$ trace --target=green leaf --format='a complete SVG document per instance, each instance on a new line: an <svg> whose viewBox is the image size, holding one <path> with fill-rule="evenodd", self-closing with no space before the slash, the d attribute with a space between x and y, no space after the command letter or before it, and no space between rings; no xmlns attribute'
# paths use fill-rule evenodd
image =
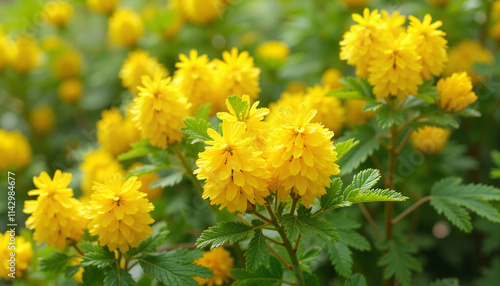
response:
<svg viewBox="0 0 500 286"><path fill-rule="evenodd" d="M496 150L494 150L491 152L491 156L493 161L496 166L496 168L492 169L490 173L490 175L492 179L496 179L500 178L500 151Z"/></svg>
<svg viewBox="0 0 500 286"><path fill-rule="evenodd" d="M249 244L249 248L244 255L246 258L246 268L252 272L257 270L260 265L266 261L269 252L264 235L261 228L254 231L254 235Z"/></svg>
<svg viewBox="0 0 500 286"><path fill-rule="evenodd" d="M470 221L471 219L469 215L465 209L449 201L444 198L438 197L433 197L430 203L436 210L440 215L442 212L449 221L460 229L466 232L470 232L472 229L472 225Z"/></svg>
<svg viewBox="0 0 500 286"><path fill-rule="evenodd" d="M40 267L42 271L59 273L63 271L67 265L71 260L71 257L65 254L65 253L53 252L55 253L51 253L49 257L43 257L39 259Z"/></svg>
<svg viewBox="0 0 500 286"><path fill-rule="evenodd" d="M339 160L338 165L340 166L341 172L344 175L351 173L355 169L369 157L376 150L380 147L380 143L379 139L375 137L376 134L374 129L367 125L361 125L359 126L355 126L355 131L348 131L342 138L348 139L353 138L357 139L360 143L355 146L346 154Z"/></svg>
<svg viewBox="0 0 500 286"><path fill-rule="evenodd" d="M411 281L412 271L421 271L421 264L412 255L417 249L413 245L409 245L397 240L391 240L380 245L385 252L379 260L377 265L385 267L383 278L388 279L395 276L403 286L410 285Z"/></svg>
<svg viewBox="0 0 500 286"><path fill-rule="evenodd" d="M440 114L442 115L437 115L429 116L429 119L445 127L449 126L456 129L459 128L460 125L459 124L455 119L450 116L446 114ZM431 124L426 124L429 125Z"/></svg>
<svg viewBox="0 0 500 286"><path fill-rule="evenodd" d="M435 103L438 98L439 100L439 92L436 88L434 82L434 80L426 80L419 88L417 95L415 95L416 97L421 99L429 103Z"/></svg>
<svg viewBox="0 0 500 286"><path fill-rule="evenodd" d="M482 252L486 254L490 253L500 248L500 228L496 224L491 222L484 219L480 219L474 223L477 229L484 233L485 237L481 244Z"/></svg>
<svg viewBox="0 0 500 286"><path fill-rule="evenodd" d="M231 272L232 276L238 279L232 286L281 286L282 284L283 271L281 263L275 256L269 256L269 268L263 265L254 272L250 272L243 269L233 269Z"/></svg>
<svg viewBox="0 0 500 286"><path fill-rule="evenodd" d="M73 265L75 266L70 266L65 269L65 278L67 279L71 279L82 267L81 265Z"/></svg>
<svg viewBox="0 0 500 286"><path fill-rule="evenodd" d="M367 98L361 95L358 91L354 90L342 89L336 89L325 94L325 96L341 98L342 99L352 99L363 100L367 100L370 98Z"/></svg>
<svg viewBox="0 0 500 286"><path fill-rule="evenodd" d="M403 114L399 111L395 110L389 105L384 105L377 111L376 115L377 121L379 128L384 129L382 130L387 129L393 126L394 125L399 126L403 124L404 124L404 118Z"/></svg>
<svg viewBox="0 0 500 286"><path fill-rule="evenodd" d="M357 273L353 275L352 275L348 281L343 285L345 286L366 286L368 285L366 280L364 276L362 274Z"/></svg>
<svg viewBox="0 0 500 286"><path fill-rule="evenodd" d="M211 105L210 103L206 103L208 104L201 105L196 112L195 117L197 119L199 119L208 120L209 118L210 113Z"/></svg>
<svg viewBox="0 0 500 286"><path fill-rule="evenodd" d="M207 133L208 128L212 128L211 124L207 122L207 120L199 118L200 119L192 118L187 118L183 121L186 127L181 129L188 137L193 143L201 142L212 141L212 138Z"/></svg>
<svg viewBox="0 0 500 286"><path fill-rule="evenodd" d="M478 286L486 286L497 285L500 280L500 258L497 257L493 259L493 260L490 267L481 269L482 277L476 281L473 285Z"/></svg>
<svg viewBox="0 0 500 286"><path fill-rule="evenodd" d="M169 166L167 165L155 165L147 164L149 165L145 165L137 167L130 171L128 175L129 177L134 176L140 177L140 176L160 170L169 168Z"/></svg>
<svg viewBox="0 0 500 286"><path fill-rule="evenodd" d="M318 216L312 217L310 213L302 214L299 213L297 216L290 214L286 214L281 217L281 222L284 226L289 239L293 241L297 239L299 234L306 236L309 234L314 234L318 235L325 240L334 241L338 240L338 235L331 223L319 218Z"/></svg>
<svg viewBox="0 0 500 286"><path fill-rule="evenodd" d="M94 266L87 266L85 267L84 268L84 272L82 273L82 277L83 285L88 286L102 286L105 276L104 271L107 269L100 269ZM107 268L108 271L111 268Z"/></svg>
<svg viewBox="0 0 500 286"><path fill-rule="evenodd" d="M236 216L236 214L228 211L227 208L223 208L222 210L217 210L216 214L216 218L217 222L228 222L233 221Z"/></svg>
<svg viewBox="0 0 500 286"><path fill-rule="evenodd" d="M211 245L211 248L216 248L221 246L228 242L232 244L239 240L243 239L249 232L261 227L253 227L240 222L221 222L217 226L213 226L204 231L200 237L197 240L196 244L198 248L202 248Z"/></svg>
<svg viewBox="0 0 500 286"><path fill-rule="evenodd" d="M191 277L195 276L203 278L209 278L214 274L207 268L191 263L176 259L167 253L163 253L159 255L150 255L138 258L139 263L146 274L159 281L167 285L190 286L195 286L199 284Z"/></svg>
<svg viewBox="0 0 500 286"><path fill-rule="evenodd" d="M398 192L392 190L386 189L374 189L376 190L371 190L360 192L348 200L353 204L358 203L372 202L383 201L404 201L408 199L408 197L404 196Z"/></svg>
<svg viewBox="0 0 500 286"><path fill-rule="evenodd" d="M329 254L330 260L335 268L336 272L340 275L347 278L351 276L353 263L352 257L352 253L347 245L339 242L332 242L327 244L327 249Z"/></svg>
<svg viewBox="0 0 500 286"><path fill-rule="evenodd" d="M362 225L346 216L347 212L336 212L333 217L333 224L336 228L339 235L339 242L344 244L352 248L357 249L361 251L367 251L372 250L369 241L363 236L354 230L361 227Z"/></svg>
<svg viewBox="0 0 500 286"><path fill-rule="evenodd" d="M467 117L481 117L481 113L477 110L474 109L470 107L468 107L463 110L462 110L457 113L456 114L460 116Z"/></svg>
<svg viewBox="0 0 500 286"><path fill-rule="evenodd" d="M338 143L335 145L335 149L337 153L337 159L339 160L356 145L360 143L359 142L358 140L354 141L356 139L352 138L351 139Z"/></svg>
<svg viewBox="0 0 500 286"><path fill-rule="evenodd" d="M133 143L130 144L132 148L128 151L118 156L118 160L122 161L136 158L145 156L151 153L156 152L161 150L160 148L153 146L150 144L148 139L143 139L143 140Z"/></svg>
<svg viewBox="0 0 500 286"><path fill-rule="evenodd" d="M331 182L330 186L326 190L326 194L320 197L320 204L322 209L325 210L329 209L334 208L335 205L341 203L342 201L342 188L343 184L341 179L339 178L334 178Z"/></svg>
<svg viewBox="0 0 500 286"><path fill-rule="evenodd" d="M104 282L104 286L132 286L136 285L136 284L130 273L123 269L118 269L114 267L111 270L106 272Z"/></svg>
<svg viewBox="0 0 500 286"><path fill-rule="evenodd" d="M109 251L107 247L102 247L98 245L93 245L92 251L84 254L81 264L83 266L94 266L98 268L104 268L113 265L116 261L114 252Z"/></svg>
<svg viewBox="0 0 500 286"><path fill-rule="evenodd" d="M374 93L373 95L372 89L367 79L366 78L358 77L359 78L351 77L344 77L339 80L340 84L341 83L349 89L353 90L358 91L361 96L366 100L375 98Z"/></svg>
<svg viewBox="0 0 500 286"><path fill-rule="evenodd" d="M152 227L153 234L146 239L141 242L137 248L131 248L128 252L128 256L133 256L139 253L144 253L142 254L148 253L155 252L159 246L165 243L167 237L169 233L167 228L167 224L164 220L159 222L155 223Z"/></svg>
<svg viewBox="0 0 500 286"><path fill-rule="evenodd" d="M376 101L367 101L363 107L363 112L375 112L383 106L385 105L384 103Z"/></svg>
<svg viewBox="0 0 500 286"><path fill-rule="evenodd" d="M236 95L228 96L228 100L230 104L235 112L238 118L243 118L246 114L249 108L249 102L243 100L241 96Z"/></svg>
<svg viewBox="0 0 500 286"><path fill-rule="evenodd" d="M167 169L165 173L159 180L152 182L149 188L151 189L153 188L160 187L162 188L174 186L178 184L182 181L183 177L183 173L171 169Z"/></svg>
<svg viewBox="0 0 500 286"><path fill-rule="evenodd" d="M455 278L447 278L445 279L439 279L431 283L430 286L460 286L459 280Z"/></svg>
<svg viewBox="0 0 500 286"><path fill-rule="evenodd" d="M359 192L363 192L368 190L376 184L381 177L379 171L375 169L367 169L360 172L354 176L351 185L350 185L352 190L358 190ZM349 198L350 196L344 192L344 196L345 198Z"/></svg>

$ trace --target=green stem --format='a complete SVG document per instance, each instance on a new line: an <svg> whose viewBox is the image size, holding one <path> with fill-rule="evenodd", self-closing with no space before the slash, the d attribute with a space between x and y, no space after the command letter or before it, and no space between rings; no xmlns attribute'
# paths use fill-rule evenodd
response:
<svg viewBox="0 0 500 286"><path fill-rule="evenodd" d="M182 153L178 146L179 145L174 145L173 144L172 149L177 156L181 164L184 168L186 172L187 175L192 182L195 187L200 194L201 195L203 195L203 189L200 183L193 173L192 169L189 165L185 157Z"/></svg>

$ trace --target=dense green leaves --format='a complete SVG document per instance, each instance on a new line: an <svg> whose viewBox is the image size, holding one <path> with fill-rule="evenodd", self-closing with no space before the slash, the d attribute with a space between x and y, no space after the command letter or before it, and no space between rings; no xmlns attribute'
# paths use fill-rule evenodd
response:
<svg viewBox="0 0 500 286"><path fill-rule="evenodd" d="M150 144L148 139L144 139L142 140L134 143L130 143L132 148L128 151L118 156L118 160L122 161L136 158L145 156L147 155L161 150L160 148L153 146Z"/></svg>
<svg viewBox="0 0 500 286"><path fill-rule="evenodd" d="M250 272L243 269L232 269L231 274L239 280L232 285L237 286L282 286L282 281L283 271L281 263L276 257L270 255L269 259L269 263L268 267L263 265L254 272Z"/></svg>
<svg viewBox="0 0 500 286"><path fill-rule="evenodd" d="M84 266L84 271L82 274L83 285L88 286L102 286L105 278L104 270L98 268L94 266L86 266L85 268ZM105 270L109 270L112 268L109 268Z"/></svg>
<svg viewBox="0 0 500 286"><path fill-rule="evenodd" d="M352 252L346 244L338 242L332 242L327 245L327 248L330 259L335 268L336 272L340 275L344 277L349 277L352 273L352 264L353 266Z"/></svg>
<svg viewBox="0 0 500 286"><path fill-rule="evenodd" d="M308 212L299 212L298 215L288 214L283 215L280 219L285 228L287 235L290 240L294 241L297 239L299 234L306 236L309 234L314 234L318 235L325 240L334 241L338 239L338 235L331 223L319 218L318 216L314 217Z"/></svg>
<svg viewBox="0 0 500 286"><path fill-rule="evenodd" d="M375 137L376 134L374 129L370 126L364 125L356 126L354 130L346 132L345 136L343 136L341 140L345 139L346 140L352 138L358 139L360 143L352 147L352 149L339 160L338 165L341 166L341 173L344 175L351 173L353 171L380 147L380 143L379 139Z"/></svg>
<svg viewBox="0 0 500 286"><path fill-rule="evenodd" d="M372 89L367 79L365 78L360 77L356 78L352 77L344 77L339 80L340 84L341 83L349 89L352 90L357 91L361 97L357 99L362 99L367 100L374 99L375 97L372 91Z"/></svg>
<svg viewBox="0 0 500 286"><path fill-rule="evenodd" d="M249 108L249 102L243 100L241 96L235 95L231 95L233 96L229 96L228 99L229 103L239 118L243 118L244 115L245 117L246 112Z"/></svg>
<svg viewBox="0 0 500 286"><path fill-rule="evenodd" d="M113 268L106 272L106 275L104 281L104 286L132 286L136 285L136 284L130 273L123 269L118 269L114 267Z"/></svg>
<svg viewBox="0 0 500 286"><path fill-rule="evenodd" d="M160 179L156 181L151 183L150 188L150 189L158 187L164 188L176 185L181 182L183 177L183 173L177 171L172 169L167 169L169 170L164 170L166 171Z"/></svg>
<svg viewBox="0 0 500 286"><path fill-rule="evenodd" d="M238 222L223 222L215 226L211 227L204 231L197 241L196 244L198 248L202 248L211 245L211 248L219 247L223 245L228 242L233 243L244 238L251 231L260 227L254 227Z"/></svg>
<svg viewBox="0 0 500 286"><path fill-rule="evenodd" d="M330 209L334 208L339 207L349 206L351 204L345 205L341 204L344 202L342 195L341 197L342 192L342 188L343 184L341 179L339 178L334 178L331 183L330 185L331 186L326 189L327 193L320 198L320 204L322 209Z"/></svg>
<svg viewBox="0 0 500 286"><path fill-rule="evenodd" d="M403 286L410 285L412 273L412 271L421 271L421 265L416 258L411 255L417 251L415 246L406 244L399 240L392 240L381 243L380 247L385 252L379 260L377 265L386 267L385 268L383 276L385 280L395 276Z"/></svg>
<svg viewBox="0 0 500 286"><path fill-rule="evenodd" d="M366 280L364 276L358 273L352 275L348 281L343 285L347 286L366 286L368 285Z"/></svg>
<svg viewBox="0 0 500 286"><path fill-rule="evenodd" d="M254 271L265 261L268 256L269 252L264 235L261 229L254 230L254 235L249 244L249 248L244 255L246 258L246 266L249 271Z"/></svg>
<svg viewBox="0 0 500 286"><path fill-rule="evenodd" d="M212 138L208 134L207 130L213 126L206 120L202 118L187 118L183 121L186 127L181 129L188 137L191 141L193 143L199 142L212 141Z"/></svg>
<svg viewBox="0 0 500 286"><path fill-rule="evenodd" d="M138 247L129 249L128 255L132 256L141 253L145 254L146 253L155 252L159 246L164 243L169 232L167 229L167 224L164 221L156 223L152 226L153 235L149 236L146 240L144 240L140 243Z"/></svg>
<svg viewBox="0 0 500 286"><path fill-rule="evenodd" d="M344 99L350 99L367 100L367 98L365 97L357 91L356 90L340 89L336 89L336 90L329 92L324 96L330 96L339 98Z"/></svg>
<svg viewBox="0 0 500 286"><path fill-rule="evenodd" d="M39 259L40 264L40 268L42 271L55 272L62 272L70 261L71 261L71 257L67 255L64 253L54 252L48 257L43 257Z"/></svg>
<svg viewBox="0 0 500 286"><path fill-rule="evenodd" d="M335 149L337 153L337 159L339 160L356 145L360 143L359 142L358 140L354 141L356 139L352 138L351 139L335 144Z"/></svg>
<svg viewBox="0 0 500 286"><path fill-rule="evenodd" d="M114 252L109 251L107 247L102 247L98 245L92 245L92 251L86 253L82 260L81 265L86 266L94 266L98 268L104 268L110 266L115 263L116 259L115 258Z"/></svg>
<svg viewBox="0 0 500 286"><path fill-rule="evenodd" d="M398 126L403 124L405 121L404 117L401 111L395 110L389 105L384 105L380 108L379 108L376 114L376 117L379 128L383 129L387 129L393 126L394 125Z"/></svg>

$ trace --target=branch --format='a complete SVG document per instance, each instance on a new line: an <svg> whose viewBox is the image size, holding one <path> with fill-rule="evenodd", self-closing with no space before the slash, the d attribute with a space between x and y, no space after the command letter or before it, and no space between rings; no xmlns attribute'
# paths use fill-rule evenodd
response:
<svg viewBox="0 0 500 286"><path fill-rule="evenodd" d="M402 213L392 220L392 225L394 225L396 224L407 215L410 213L422 204L432 199L432 196L427 196L422 198L416 202L414 204L404 211Z"/></svg>

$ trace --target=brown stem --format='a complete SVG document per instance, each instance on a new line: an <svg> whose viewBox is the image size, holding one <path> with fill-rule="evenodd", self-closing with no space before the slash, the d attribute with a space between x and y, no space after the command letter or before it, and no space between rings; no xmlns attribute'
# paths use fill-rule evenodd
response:
<svg viewBox="0 0 500 286"><path fill-rule="evenodd" d="M400 143L395 151L396 155L400 153L402 149L410 137L413 131L411 128L405 135L401 142Z"/></svg>
<svg viewBox="0 0 500 286"><path fill-rule="evenodd" d="M292 216L295 212L295 210L298 200L299 199L293 198L292 206L291 207L290 214L292 214Z"/></svg>
<svg viewBox="0 0 500 286"><path fill-rule="evenodd" d="M301 236L301 235L300 233L295 243L294 252L297 252L298 247L300 242Z"/></svg>
<svg viewBox="0 0 500 286"><path fill-rule="evenodd" d="M268 223L272 222L266 217L257 211L255 211L254 214L258 217L266 222L270 222Z"/></svg>
<svg viewBox="0 0 500 286"><path fill-rule="evenodd" d="M362 212L365 217L374 231L375 235L376 235L378 240L381 241L383 240L382 236L375 223L372 217L363 203L359 203L358 205Z"/></svg>
<svg viewBox="0 0 500 286"><path fill-rule="evenodd" d="M278 245L284 246L284 243L271 238L267 236L264 236L265 239L269 240L269 241L274 243Z"/></svg>
<svg viewBox="0 0 500 286"><path fill-rule="evenodd" d="M268 242L267 245L271 251L287 268L291 270L292 269L292 265L291 265L274 249Z"/></svg>
<svg viewBox="0 0 500 286"><path fill-rule="evenodd" d="M382 179L383 180L385 185L388 185L389 183L388 179L382 166L380 162L376 156L377 155L372 154L370 157L372 161L375 165L376 167L380 172Z"/></svg>
<svg viewBox="0 0 500 286"><path fill-rule="evenodd" d="M78 247L76 243L75 243L72 245L79 254L83 256L85 255L83 251Z"/></svg>
<svg viewBox="0 0 500 286"><path fill-rule="evenodd" d="M427 196L422 198L416 202L411 206L400 214L395 218L391 222L393 226L394 225L396 224L407 215L410 213L422 204L432 199L432 196Z"/></svg>

